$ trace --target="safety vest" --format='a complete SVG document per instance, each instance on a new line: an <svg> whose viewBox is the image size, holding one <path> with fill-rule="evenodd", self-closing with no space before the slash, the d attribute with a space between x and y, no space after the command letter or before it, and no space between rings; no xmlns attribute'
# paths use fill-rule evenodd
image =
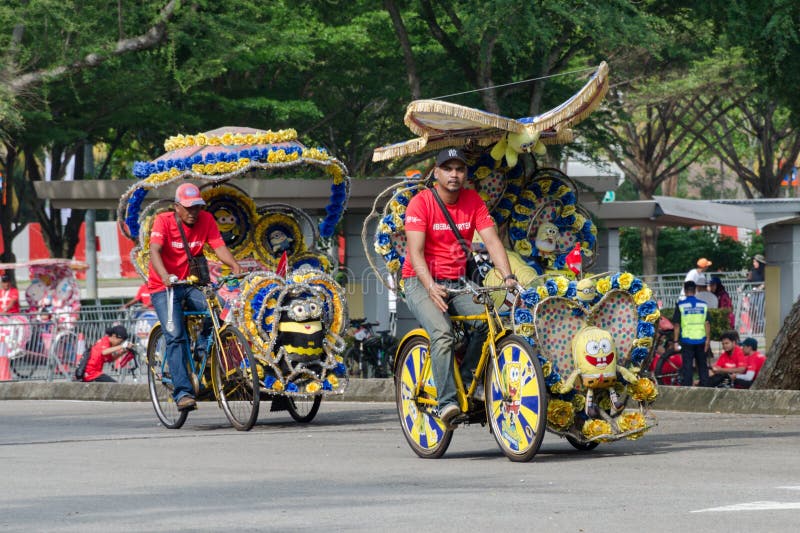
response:
<svg viewBox="0 0 800 533"><path fill-rule="evenodd" d="M681 342L692 344L701 344L705 342L706 337L705 324L709 305L693 296L689 296L677 303L681 318L680 323Z"/></svg>

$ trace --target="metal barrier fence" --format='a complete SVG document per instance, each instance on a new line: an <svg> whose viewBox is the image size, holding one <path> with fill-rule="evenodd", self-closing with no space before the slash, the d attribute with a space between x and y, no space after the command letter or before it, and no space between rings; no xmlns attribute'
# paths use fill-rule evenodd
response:
<svg viewBox="0 0 800 533"><path fill-rule="evenodd" d="M80 314L28 313L0 315L0 365L8 364L11 380L39 380L54 381L72 380L80 356L105 334L106 329L119 323L128 330L130 340L136 344L137 353L144 354L150 329L157 320L153 311L133 308L122 311L119 306L89 306L81 309ZM104 372L120 380L130 376L138 380L143 373L139 367L140 360L126 361L126 367L120 367L118 363L107 363Z"/></svg>
<svg viewBox="0 0 800 533"><path fill-rule="evenodd" d="M764 292L755 288L761 284L748 282L745 275L741 272L716 272L711 274L720 278L731 298L735 322L735 328L742 338L747 337L764 338ZM651 290L662 311L668 318L672 319L672 310L680 297L683 285L685 274L667 274L644 278Z"/></svg>

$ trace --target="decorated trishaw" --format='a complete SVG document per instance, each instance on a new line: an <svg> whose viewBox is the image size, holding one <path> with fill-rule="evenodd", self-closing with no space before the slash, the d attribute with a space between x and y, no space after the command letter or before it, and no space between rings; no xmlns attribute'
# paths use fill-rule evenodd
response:
<svg viewBox="0 0 800 533"><path fill-rule="evenodd" d="M475 188L487 205L504 240L509 258L522 290L516 294L497 292L494 297L513 333L524 337L538 355L547 388L547 429L566 438L576 449L591 449L603 442L639 438L656 423L649 407L658 393L654 383L641 371L650 354L659 312L649 288L642 280L627 272L590 273L597 256L596 224L579 200L579 191L572 179L556 168L541 168L537 163L549 145L571 142L573 126L585 118L599 105L608 88L608 68L604 62L574 96L560 106L538 116L513 119L438 100L420 100L409 103L404 121L417 138L376 149L373 160L380 161L456 147L464 152L468 161L468 187ZM430 172L411 173L378 196L364 227L364 246L371 265L383 280L387 270L402 294L403 279L397 279L405 258L404 220L406 207L415 194L433 185ZM444 427L431 406L419 403L411 408L398 406L402 424L411 414L425 418L429 436ZM503 278L486 262L481 267L484 286L501 286ZM479 242L472 245L478 259L486 259ZM489 403L482 422L492 422ZM401 342L398 353L402 355L407 338Z"/></svg>
<svg viewBox="0 0 800 533"><path fill-rule="evenodd" d="M329 255L317 245L331 238L346 206L349 195L349 176L345 165L321 148L309 148L300 143L294 129L274 131L239 127L224 127L204 133L172 136L165 141L166 153L153 161L135 163L133 173L140 180L122 196L119 206L120 225L124 234L136 242L132 252L132 260L139 274L146 279L148 273L150 232L155 214L173 208L171 199L147 201L150 191L168 186L171 192L186 179L199 185L208 212L214 216L226 245L248 274L239 283L223 284L216 295L224 302L221 319L244 334L255 357L261 399L271 399L273 410L286 408L297 421L310 421L315 415L324 396L342 393L346 386L346 371L341 354L345 346L342 336L347 323L347 307L343 289L332 277L334 265ZM244 178L263 180L286 176L308 178L323 177L329 179L330 198L319 223L310 213L291 205L274 203L259 204L239 185ZM207 246L205 252L213 281L224 278L229 271Z"/></svg>
<svg viewBox="0 0 800 533"><path fill-rule="evenodd" d="M13 263L0 263L0 270L28 270L29 282L23 293L27 307L20 313L0 315L0 356L9 358L11 369L16 377L22 379L42 378L51 380L57 377L71 378L77 353L82 353L85 342L77 331L77 327L81 303L79 286L74 273L88 269L87 263L72 260L52 258Z"/></svg>

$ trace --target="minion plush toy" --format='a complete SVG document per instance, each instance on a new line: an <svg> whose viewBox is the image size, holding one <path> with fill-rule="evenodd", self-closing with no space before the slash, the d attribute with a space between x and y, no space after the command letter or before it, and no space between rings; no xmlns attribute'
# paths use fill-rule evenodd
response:
<svg viewBox="0 0 800 533"><path fill-rule="evenodd" d="M276 343L276 347L285 357L289 362L316 362L324 358L323 342L325 333L321 319L323 303L315 297L294 297L287 306L280 308L281 312Z"/></svg>

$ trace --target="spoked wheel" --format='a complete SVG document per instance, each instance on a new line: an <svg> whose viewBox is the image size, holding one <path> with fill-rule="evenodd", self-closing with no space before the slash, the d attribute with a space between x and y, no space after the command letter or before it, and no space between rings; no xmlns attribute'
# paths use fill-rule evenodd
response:
<svg viewBox="0 0 800 533"><path fill-rule="evenodd" d="M18 356L11 360L10 366L15 375L20 379L32 379L44 362L44 357L38 354L29 352L25 352L24 354ZM39 374L44 373L44 370L42 370Z"/></svg>
<svg viewBox="0 0 800 533"><path fill-rule="evenodd" d="M318 412L322 400L321 396L295 396L287 398L287 409L292 418L297 422L302 423L306 423L311 422Z"/></svg>
<svg viewBox="0 0 800 533"><path fill-rule="evenodd" d="M60 375L71 379L73 373L76 365L76 361L78 338L76 334L72 332L62 332L57 335L51 347L48 372L48 378L52 379Z"/></svg>
<svg viewBox="0 0 800 533"><path fill-rule="evenodd" d="M515 335L510 335L501 339L497 344L497 360L498 376L492 363L488 361L485 386L486 394L486 410L493 435L504 454L512 461L519 462L531 460L539 449L546 429L547 402L545 385L540 363L528 343L523 339Z"/></svg>
<svg viewBox="0 0 800 533"><path fill-rule="evenodd" d="M237 430L246 431L252 428L258 417L260 394L259 378L257 370L257 364L249 344L242 333L233 327L227 326L220 331L221 346L214 345L213 350L214 381L223 410L231 423Z"/></svg>
<svg viewBox="0 0 800 533"><path fill-rule="evenodd" d="M444 454L451 442L453 431L447 428L443 422L433 414L438 404L429 355L429 341L422 336L411 337L400 353L395 375L396 391L396 405L403 434L413 451L422 458L439 458Z"/></svg>
<svg viewBox="0 0 800 533"><path fill-rule="evenodd" d="M178 429L184 424L188 415L188 411L179 411L172 397L173 385L165 357L166 347L166 341L161 327L158 323L151 331L148 343L146 356L148 381L150 396L156 414L162 424L169 429Z"/></svg>
<svg viewBox="0 0 800 533"><path fill-rule="evenodd" d="M583 442L574 437L570 435L566 435L566 440L576 449L582 451L588 451L592 450L598 446L599 442L595 441L589 442Z"/></svg>

